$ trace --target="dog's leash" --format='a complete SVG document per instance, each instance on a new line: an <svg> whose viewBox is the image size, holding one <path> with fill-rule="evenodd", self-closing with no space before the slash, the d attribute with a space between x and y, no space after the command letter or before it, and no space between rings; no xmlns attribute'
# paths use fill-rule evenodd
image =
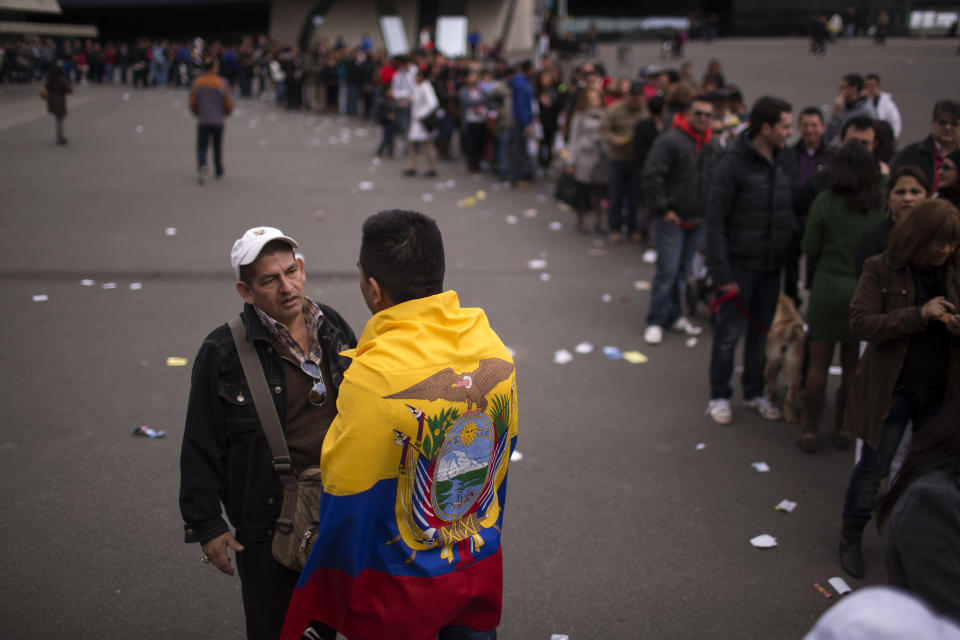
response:
<svg viewBox="0 0 960 640"><path fill-rule="evenodd" d="M731 302L742 315L746 318L748 322L755 330L759 331L765 335L769 334L769 329L760 325L748 312L738 300L738 292L735 290L731 290L710 302L709 307L711 313L717 313L726 302Z"/></svg>

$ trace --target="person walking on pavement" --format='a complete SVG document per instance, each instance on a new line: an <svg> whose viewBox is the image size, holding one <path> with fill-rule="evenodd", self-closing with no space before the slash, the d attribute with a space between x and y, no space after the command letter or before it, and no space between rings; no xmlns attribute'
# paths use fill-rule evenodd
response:
<svg viewBox="0 0 960 640"><path fill-rule="evenodd" d="M222 150L225 121L233 110L233 101L225 80L218 75L219 65L215 58L205 62L205 73L192 82L189 100L190 109L197 118L197 172L199 184L204 184L207 176L207 152L212 140L215 177L219 179L223 176Z"/></svg>
<svg viewBox="0 0 960 640"><path fill-rule="evenodd" d="M201 560L230 576L235 575L227 551L235 551L248 640L277 640L288 604L300 574L277 562L272 555L272 539L283 501L283 487L271 461L272 456L230 328L225 323L210 333L202 344L194 364L181 453L180 507L185 526L185 542L202 544ZM235 288L244 302L241 316L246 338L255 348L279 416L295 472L317 464L325 434L335 416L339 388L351 360L337 354L357 344L352 330L335 310L307 298L303 292L305 277L302 260L293 252L299 244L276 228L255 226L234 243L230 258L237 280ZM316 625L318 637L333 640L335 633ZM221 504L236 532L235 536L221 516Z"/></svg>
<svg viewBox="0 0 960 640"><path fill-rule="evenodd" d="M682 290L694 256L700 247L704 229L703 221L713 172L721 150L712 137L713 105L705 96L696 96L686 111L675 116L671 128L655 139L644 166L642 174L643 196L653 218L657 260L644 339L649 345L662 343L664 326L692 337L702 332L682 314Z"/></svg>
<svg viewBox="0 0 960 640"><path fill-rule="evenodd" d="M940 199L928 199L895 223L886 252L867 259L850 305L850 330L855 339L868 342L853 379L844 418L845 427L855 436L863 439L862 454L850 477L843 504L839 554L840 567L857 579L866 573L861 546L863 530L871 518L880 483L887 474L908 423L912 421L916 437L943 406L960 396L960 275L956 253L960 237L960 214L954 206Z"/></svg>
<svg viewBox="0 0 960 640"><path fill-rule="evenodd" d="M64 133L63 123L67 115L67 104L66 95L72 92L72 87L61 65L55 64L50 67L44 84L41 90L41 95L46 100L48 112L54 116L56 123L56 144L63 146L68 142Z"/></svg>
<svg viewBox="0 0 960 640"><path fill-rule="evenodd" d="M783 148L792 132L791 105L782 99L764 96L755 101L749 117L749 127L736 140L716 168L707 206L707 265L718 288L718 309L713 336L709 373L711 393L707 413L717 424L731 424L733 417L730 402L735 349L741 335L746 332L742 380L744 405L770 420L779 420L782 416L780 409L764 395L765 334L772 321L780 289L780 279L788 246L795 230L795 219L792 206L792 183L795 173L792 150Z"/></svg>
<svg viewBox="0 0 960 640"><path fill-rule="evenodd" d="M623 230L625 226L629 239L636 244L641 244L644 240L638 228L637 221L640 193L640 173L642 169L636 162L633 136L637 123L649 115L646 109L643 83L635 81L624 99L608 108L601 126L600 133L608 159L608 224L611 244L620 244Z"/></svg>

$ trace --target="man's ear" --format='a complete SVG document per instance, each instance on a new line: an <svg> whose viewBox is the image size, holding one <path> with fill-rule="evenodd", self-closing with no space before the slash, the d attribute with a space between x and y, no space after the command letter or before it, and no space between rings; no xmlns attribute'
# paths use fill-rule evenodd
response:
<svg viewBox="0 0 960 640"><path fill-rule="evenodd" d="M250 304L254 304L254 299L252 291L246 283L242 281L237 281L235 285L236 290L242 299L246 302Z"/></svg>
<svg viewBox="0 0 960 640"><path fill-rule="evenodd" d="M303 260L299 257L295 257L296 261L298 265L301 275L302 281L305 281L306 279L305 269Z"/></svg>
<svg viewBox="0 0 960 640"><path fill-rule="evenodd" d="M384 307L384 292L376 279L372 276L368 276L367 281L370 298L370 303L376 311L382 310Z"/></svg>

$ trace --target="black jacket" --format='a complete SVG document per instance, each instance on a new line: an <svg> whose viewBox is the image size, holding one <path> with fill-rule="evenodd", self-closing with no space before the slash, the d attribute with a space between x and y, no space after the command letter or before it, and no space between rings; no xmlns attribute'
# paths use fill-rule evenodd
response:
<svg viewBox="0 0 960 640"><path fill-rule="evenodd" d="M672 209L683 221L701 221L706 213L707 198L715 166L720 155L720 147L711 140L697 154L695 141L682 130L672 128L662 133L654 142L643 167L642 176L643 195L651 216L661 217Z"/></svg>
<svg viewBox="0 0 960 640"><path fill-rule="evenodd" d="M891 172L902 166L909 165L913 165L922 169L930 185L934 185L935 161L934 145L932 136L928 136L921 141L909 145L900 151L894 158L891 168Z"/></svg>
<svg viewBox="0 0 960 640"><path fill-rule="evenodd" d="M707 263L714 281L719 285L735 281L733 269L763 272L777 272L784 266L786 249L797 228L792 206L792 185L795 171L793 149L785 148L777 151L772 162L759 153L745 131L734 142L728 153L721 158L715 170L707 207Z"/></svg>
<svg viewBox="0 0 960 640"><path fill-rule="evenodd" d="M210 333L204 341L195 360L181 454L180 508L184 522L186 542L202 542L227 532L228 528L221 515L221 502L234 528L258 540L269 540L282 503L282 484L271 466L272 455L261 428L229 327L223 324ZM253 341L274 399L281 425L285 427L287 406L285 378L281 358L272 347L267 328L263 326L252 306L244 304L242 317L248 339ZM329 365L333 385L338 388L351 361L337 353L356 346L356 339L348 324L331 307L320 305L324 318L319 331L320 344Z"/></svg>

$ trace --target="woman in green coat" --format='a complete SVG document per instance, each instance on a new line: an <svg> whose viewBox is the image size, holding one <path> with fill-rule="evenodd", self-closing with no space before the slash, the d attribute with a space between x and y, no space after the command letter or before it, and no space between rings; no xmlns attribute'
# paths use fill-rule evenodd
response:
<svg viewBox="0 0 960 640"><path fill-rule="evenodd" d="M809 300L807 316L809 347L809 362L803 399L802 425L797 443L804 452L811 453L816 449L818 428L825 400L826 379L836 345L840 344L842 375L841 385L837 392L833 443L838 448L847 448L851 436L843 427L842 421L849 384L858 362L858 343L851 335L849 325L849 305L857 283L854 265L854 255L862 234L881 222L884 217L881 200L881 177L877 163L870 152L856 144L846 144L830 161L828 188L813 200L802 239L802 249L808 260L817 261Z"/></svg>

